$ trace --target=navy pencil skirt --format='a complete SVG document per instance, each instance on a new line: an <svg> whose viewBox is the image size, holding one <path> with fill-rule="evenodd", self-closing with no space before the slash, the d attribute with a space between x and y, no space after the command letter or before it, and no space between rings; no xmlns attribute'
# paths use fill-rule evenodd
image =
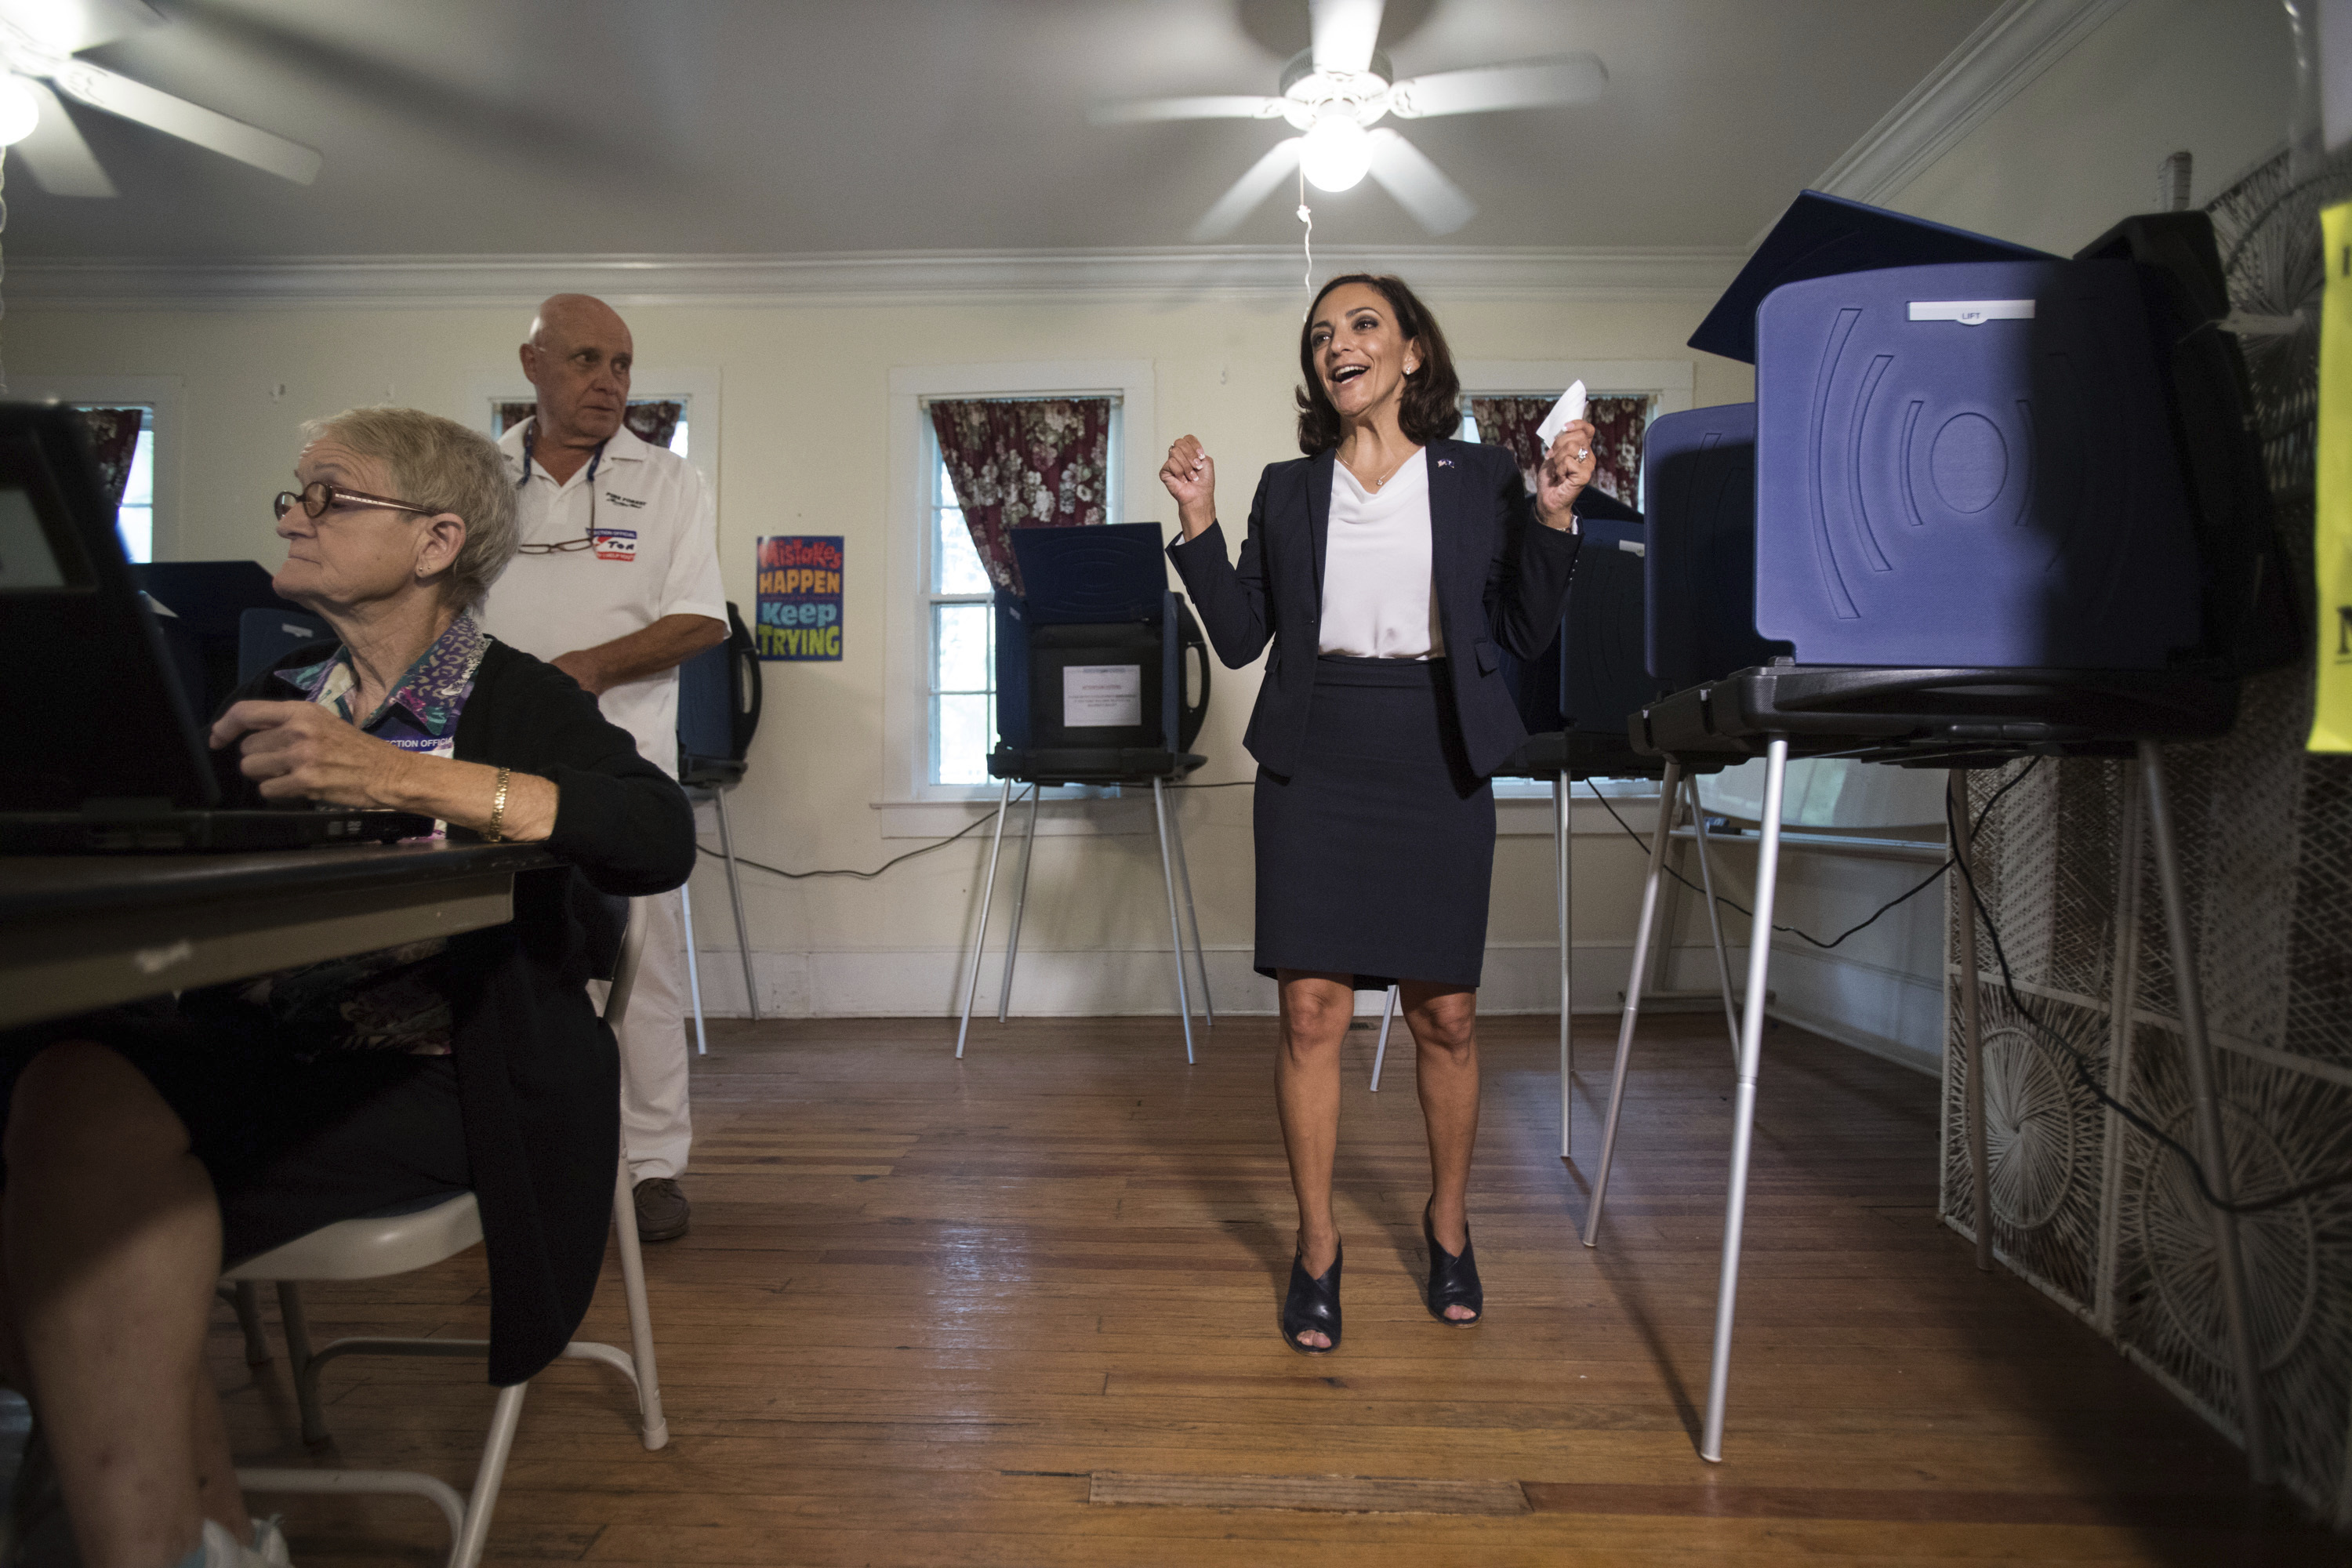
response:
<svg viewBox="0 0 2352 1568"><path fill-rule="evenodd" d="M1256 892L1255 969L1269 977L1285 969L1352 974L1358 989L1381 989L1403 979L1476 988L1483 966L1496 830L1492 784L1472 773L1462 743L1445 662L1327 657L1318 657L1302 763L1287 778L1259 770L1254 797Z"/></svg>

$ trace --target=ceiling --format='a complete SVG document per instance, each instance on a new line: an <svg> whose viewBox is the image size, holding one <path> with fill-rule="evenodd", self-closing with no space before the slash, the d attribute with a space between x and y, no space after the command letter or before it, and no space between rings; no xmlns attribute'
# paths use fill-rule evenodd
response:
<svg viewBox="0 0 2352 1568"><path fill-rule="evenodd" d="M1093 99L1180 93L1272 93L1284 60L1307 44L1306 0L152 0L168 23L89 53L95 63L320 149L325 168L307 189L77 104L73 116L123 195L114 201L50 197L9 163L6 249L11 258L419 255L811 253L1181 247L1194 219L1287 127L1247 121L1097 127L1085 115ZM1401 128L1481 205L1453 247L1741 247L1995 10L1992 0L1391 0L1381 40L1401 76L1590 49L1607 63L1610 89L1591 104L1406 122ZM1429 238L1370 180L1346 194L1313 194L1318 243L1422 246ZM1276 195L1230 242L1296 244L1293 202Z"/></svg>

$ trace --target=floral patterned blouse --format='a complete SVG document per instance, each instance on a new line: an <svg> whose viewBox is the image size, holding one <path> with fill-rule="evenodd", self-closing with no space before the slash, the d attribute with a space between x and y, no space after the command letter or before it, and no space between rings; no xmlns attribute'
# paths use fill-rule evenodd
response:
<svg viewBox="0 0 2352 1568"><path fill-rule="evenodd" d="M425 1055L448 1055L453 1021L442 972L448 939L434 938L287 970L213 990L198 1005L247 1011L247 1022L264 1023L279 1047L305 1059L336 1050L388 1050ZM440 757L452 756L458 721L490 640L468 616L461 615L408 669L382 704L362 721L352 712L358 680L347 647L317 664L281 670L278 678L364 731L404 750Z"/></svg>

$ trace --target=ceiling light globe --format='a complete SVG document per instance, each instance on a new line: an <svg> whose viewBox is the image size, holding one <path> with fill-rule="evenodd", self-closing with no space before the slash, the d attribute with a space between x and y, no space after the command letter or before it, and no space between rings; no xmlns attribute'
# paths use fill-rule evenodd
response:
<svg viewBox="0 0 2352 1568"><path fill-rule="evenodd" d="M30 134L38 123L39 107L34 94L21 79L12 74L0 73L0 146L16 143Z"/></svg>
<svg viewBox="0 0 2352 1568"><path fill-rule="evenodd" d="M1365 129L1350 117L1324 117L1305 135L1300 151L1302 173L1309 183L1325 192L1343 192L1360 183L1369 170L1370 143Z"/></svg>

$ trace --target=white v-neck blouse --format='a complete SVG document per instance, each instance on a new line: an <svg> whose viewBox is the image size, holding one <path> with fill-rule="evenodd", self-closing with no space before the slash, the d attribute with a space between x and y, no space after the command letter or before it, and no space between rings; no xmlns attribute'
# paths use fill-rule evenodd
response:
<svg viewBox="0 0 2352 1568"><path fill-rule="evenodd" d="M1378 492L1369 491L1335 457L1323 580L1318 652L1325 655L1424 660L1446 654L1433 595L1432 530L1426 449L1412 456Z"/></svg>

